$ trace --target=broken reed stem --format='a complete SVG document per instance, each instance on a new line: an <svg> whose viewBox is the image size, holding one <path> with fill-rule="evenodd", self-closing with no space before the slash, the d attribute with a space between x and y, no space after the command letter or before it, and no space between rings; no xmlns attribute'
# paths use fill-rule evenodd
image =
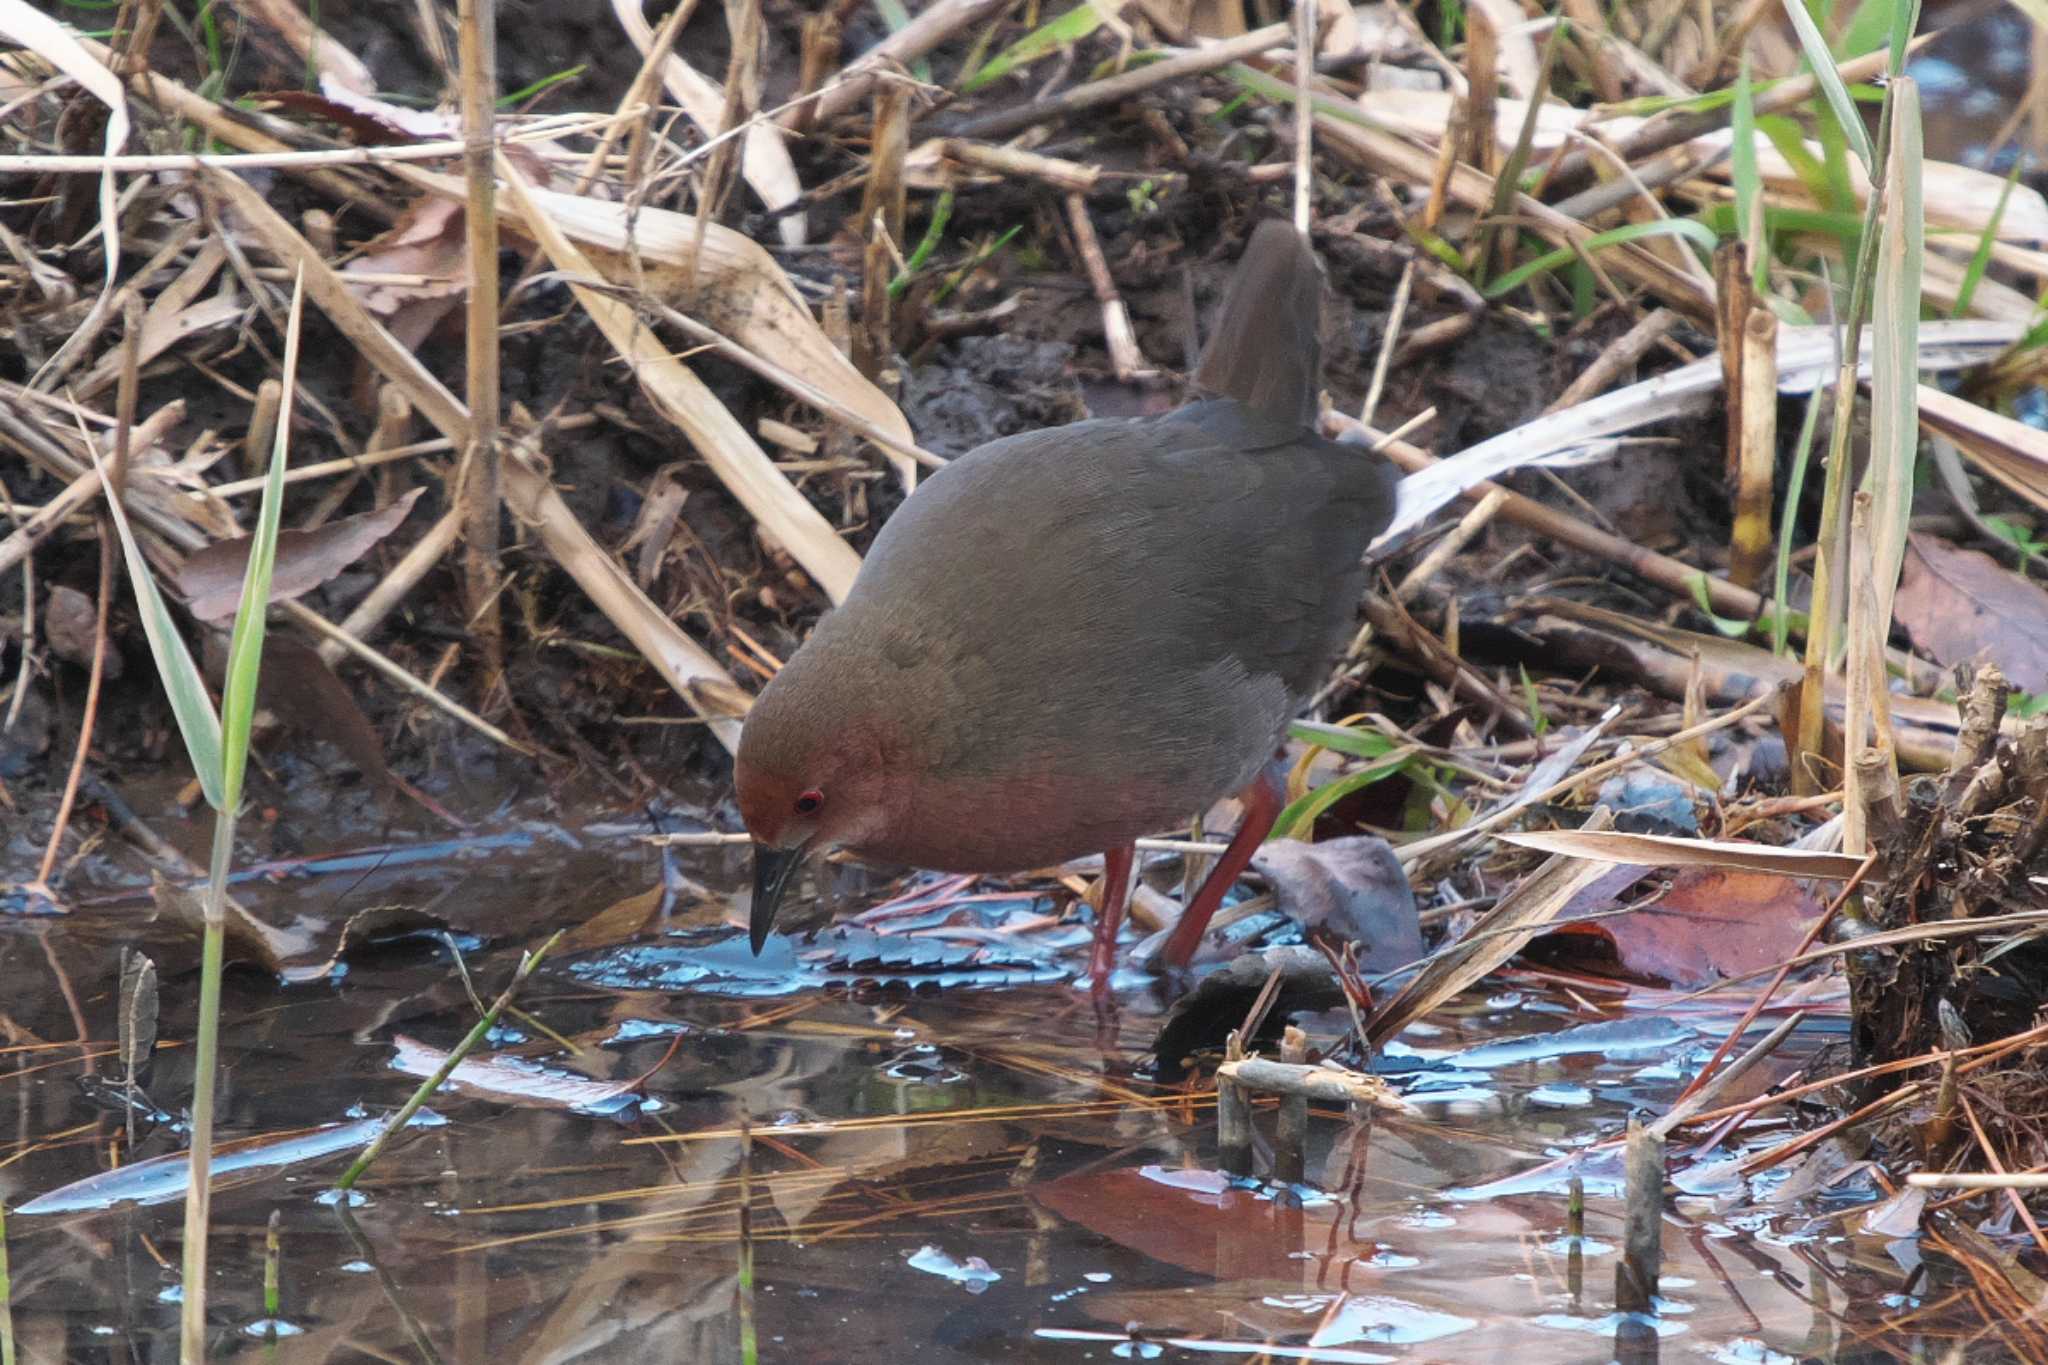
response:
<svg viewBox="0 0 2048 1365"><path fill-rule="evenodd" d="M505 988L431 1076L418 1087L403 1107L386 1122L378 1134L337 1182L336 1188L345 1192L351 1189L367 1169L381 1154L394 1135L403 1130L426 1101L483 1040L512 1001L519 988L568 931L559 929L538 948L524 955Z"/></svg>
<svg viewBox="0 0 2048 1365"><path fill-rule="evenodd" d="M1067 214L1078 254L1102 312L1106 348L1119 381L1128 382L1151 373L1138 346L1128 311L1115 284L1087 209L1086 198L1077 192L1066 196Z"/></svg>
<svg viewBox="0 0 2048 1365"><path fill-rule="evenodd" d="M1735 516L1730 535L1729 580L1752 593L1764 587L1772 567L1772 494L1777 455L1777 316L1759 302L1754 286L1754 270L1746 242L1730 241L1716 252L1717 320L1730 420L1727 424L1727 479L1734 496Z"/></svg>
<svg viewBox="0 0 2048 1365"><path fill-rule="evenodd" d="M500 684L503 672L503 631L499 601L500 454L499 449L500 376L498 351L500 310L499 241L495 199L496 0L458 0L464 168L467 187L465 214L468 263L466 366L470 437L457 482L466 530L463 564L466 625L483 652L482 678L475 694L482 699Z"/></svg>
<svg viewBox="0 0 2048 1365"><path fill-rule="evenodd" d="M1245 1090L1233 1079L1224 1077L1220 1068L1217 1081L1218 1153L1219 1167L1224 1173L1237 1178L1250 1178L1252 1171L1252 1152L1253 1136L1249 1098ZM1242 1042L1239 1034L1233 1030L1226 1042L1226 1065L1242 1060Z"/></svg>
<svg viewBox="0 0 2048 1365"><path fill-rule="evenodd" d="M264 1325L266 1339L276 1340L278 1321L281 1311L281 1209L273 1208L266 1225L265 1248L263 1267L263 1296L265 1319Z"/></svg>
<svg viewBox="0 0 2048 1365"><path fill-rule="evenodd" d="M1273 1179L1283 1184L1298 1184L1304 1179L1308 1113L1308 1100L1306 1094L1289 1094L1281 1096L1275 1132ZM1280 1060L1284 1065L1305 1066L1308 1060L1307 1038L1300 1028L1290 1025L1285 1030L1280 1048ZM1313 9L1313 0L1304 0L1303 9Z"/></svg>
<svg viewBox="0 0 2048 1365"><path fill-rule="evenodd" d="M1616 1268L1615 1298L1617 1310L1624 1313L1653 1313L1661 1264L1661 1238L1665 1168L1664 1138L1632 1117L1629 1127L1625 1158L1626 1207L1623 1256Z"/></svg>

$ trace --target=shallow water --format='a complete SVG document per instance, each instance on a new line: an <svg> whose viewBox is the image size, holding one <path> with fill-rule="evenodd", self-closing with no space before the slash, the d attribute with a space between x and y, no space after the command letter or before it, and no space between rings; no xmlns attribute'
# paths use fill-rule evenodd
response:
<svg viewBox="0 0 2048 1365"><path fill-rule="evenodd" d="M1663 1107L1733 1011L1588 1007L1597 989L1512 981L1408 1032L1387 1060L1417 1112L1356 1128L1334 1113L1312 1119L1309 1189L1234 1188L1215 1178L1212 1104L1138 1072L1163 1008L1152 988L1130 986L1107 1022L1073 984L864 988L846 953L808 949L773 993L729 988L730 934L687 881L730 887L743 869L730 850L695 851L670 866L681 892L666 927L544 967L493 1041L547 1068L510 1074L525 1096L443 1091L426 1123L384 1156L346 1210L330 1189L369 1119L395 1110L416 1083L392 1067L399 1039L450 1047L474 1020L448 945L460 947L481 995L495 994L522 948L661 882L662 863L630 813L574 834L514 815L461 851L242 885L243 903L271 923L298 923L318 947L353 910L394 900L430 910L452 938L420 932L357 954L320 981L290 986L249 967L229 970L220 1131L269 1153L217 1183L209 1308L217 1351L299 1360L716 1361L740 1359L739 1205L748 1191L760 1358L789 1361L1194 1359L1519 1360L1893 1358L1907 1339L1884 1328L1907 1272L1848 1212L1874 1194L1863 1177L1819 1202L1724 1217L1741 1182L1671 1203L1662 1309L1653 1323L1610 1316L1618 1208L1605 1159L1586 1163L1586 1241L1565 1240L1564 1174L1544 1164L1618 1131L1632 1106ZM79 1084L83 1071L111 1067L117 942L140 935L164 965L165 1037L148 1096L174 1113L188 1096L192 952L134 902L105 897L68 917L0 925L10 1045L0 1094L0 1196L10 1210L110 1166L124 1122ZM129 1204L146 1186L89 1190L85 1209L9 1216L14 1325L31 1360L160 1361L175 1350L181 1203ZM880 976L930 957L930 918L905 915L863 953ZM709 965L695 987L658 990L612 984L650 948ZM281 1339L263 1342L262 1245L273 1209L281 1216ZM1069 971L1085 950L1080 932L1039 927L1023 934ZM1769 1066L1782 1077L1832 1036L1825 1025L1805 1027ZM970 904L989 924L1037 916L1046 904L1004 897ZM169 1124L138 1144L135 1161L179 1150ZM840 965L815 979L795 970L801 960ZM587 1077L619 1082L593 1104ZM541 1025L580 1045L571 1059Z"/></svg>

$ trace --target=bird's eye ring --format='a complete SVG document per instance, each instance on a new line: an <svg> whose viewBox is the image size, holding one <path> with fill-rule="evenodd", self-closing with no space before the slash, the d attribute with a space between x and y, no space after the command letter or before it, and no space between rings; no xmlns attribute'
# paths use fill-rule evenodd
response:
<svg viewBox="0 0 2048 1365"><path fill-rule="evenodd" d="M822 805L824 801L823 793L816 789L810 789L800 794L795 800L794 807L797 814L804 815L815 813Z"/></svg>

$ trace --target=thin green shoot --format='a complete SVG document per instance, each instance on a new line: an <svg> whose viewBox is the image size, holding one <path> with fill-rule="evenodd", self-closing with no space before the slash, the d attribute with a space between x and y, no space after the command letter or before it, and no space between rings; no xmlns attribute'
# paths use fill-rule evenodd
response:
<svg viewBox="0 0 2048 1365"><path fill-rule="evenodd" d="M2017 569L2024 578L2030 560L2048 556L2048 543L2036 538L2033 529L2009 518L1993 514L1984 514L1979 519L1983 526L2018 551L2022 557Z"/></svg>
<svg viewBox="0 0 2048 1365"><path fill-rule="evenodd" d="M1048 20L992 58L966 78L961 87L963 93L972 93L1043 57L1069 47L1093 34L1103 23L1103 10L1094 3L1083 3Z"/></svg>
<svg viewBox="0 0 2048 1365"><path fill-rule="evenodd" d="M1468 24L1466 6L1462 0L1438 0L1438 42L1440 47L1447 49L1462 43Z"/></svg>
<svg viewBox="0 0 2048 1365"><path fill-rule="evenodd" d="M1294 721L1289 728L1289 738L1295 742L1327 749L1354 757L1370 760L1383 757L1399 746L1396 741L1378 731L1311 721Z"/></svg>
<svg viewBox="0 0 2048 1365"><path fill-rule="evenodd" d="M1816 205L1839 212L1854 212L1854 200L1836 198L1838 188L1830 174L1823 154L1817 157L1808 146L1802 126L1794 119L1780 115L1759 116L1755 121L1756 130L1764 135L1776 150L1788 163Z"/></svg>
<svg viewBox="0 0 2048 1365"><path fill-rule="evenodd" d="M1772 647L1774 655L1784 657L1788 650L1787 606L1789 601L1790 559L1798 509L1809 469L1815 434L1828 387L1818 383L1810 394L1797 438L1782 509L1775 564L1774 595L1772 618Z"/></svg>
<svg viewBox="0 0 2048 1365"><path fill-rule="evenodd" d="M1022 225L1018 224L1007 229L994 241L977 252L971 260L948 276L934 291L931 302L936 305L944 300L975 270L1004 249L1021 231Z"/></svg>
<svg viewBox="0 0 2048 1365"><path fill-rule="evenodd" d="M307 17L313 39L308 43L302 76L304 89L310 92L319 91L319 44L327 38L320 26L321 16L320 0L307 0Z"/></svg>
<svg viewBox="0 0 2048 1365"><path fill-rule="evenodd" d="M904 264L903 268L887 286L890 299L900 299L936 249L950 220L955 200L955 192L950 188L941 192L934 204L932 214L924 234Z"/></svg>
<svg viewBox="0 0 2048 1365"><path fill-rule="evenodd" d="M274 1341L281 1310L281 1210L273 1208L266 1229L263 1275L263 1295L266 1336Z"/></svg>
<svg viewBox="0 0 2048 1365"><path fill-rule="evenodd" d="M1774 635L1787 630L1803 631L1808 624L1807 613L1785 609L1777 603L1766 603L1755 620L1721 616L1713 610L1708 576L1702 571L1693 571L1685 580L1694 600L1695 607L1709 622L1717 634L1730 639L1742 639L1759 630L1770 630Z"/></svg>
<svg viewBox="0 0 2048 1365"><path fill-rule="evenodd" d="M303 312L303 271L295 283L286 336L282 398L272 453L228 655L221 714L214 713L196 664L165 607L122 506L102 468L101 475L153 657L203 791L216 813L206 896L191 1105L190 1162L184 1224L181 1359L190 1365L205 1358L206 1243L210 1206L210 1177L227 880L232 860L236 815L241 795L280 515Z"/></svg>
<svg viewBox="0 0 2048 1365"><path fill-rule="evenodd" d="M1539 692L1525 665L1517 664L1526 707L1529 713L1534 736L1539 739L1543 738L1549 730L1551 722L1542 704Z"/></svg>
<svg viewBox="0 0 2048 1365"><path fill-rule="evenodd" d="M1211 122L1220 124L1225 123L1239 111L1248 105L1251 99L1250 92L1240 92L1208 117Z"/></svg>
<svg viewBox="0 0 2048 1365"><path fill-rule="evenodd" d="M2015 156L2013 165L2003 185L1992 215L1985 225L1966 271L1950 314L1951 318L1959 319L1967 315L1977 289L1985 275L1996 245L2000 226L2026 158L2024 154Z"/></svg>
<svg viewBox="0 0 2048 1365"><path fill-rule="evenodd" d="M1591 235L1581 243L1559 248L1515 268L1489 283L1482 292L1489 299L1498 298L1521 286L1535 275L1557 269L1600 249L1657 236L1676 236L1692 243L1710 254L1718 243L1715 233L1700 220L1688 218L1669 218L1626 224Z"/></svg>
<svg viewBox="0 0 2048 1365"><path fill-rule="evenodd" d="M382 1153L392 1138L407 1127L414 1116L460 1064L483 1042L513 998L518 989L565 934L567 930L558 930L538 948L523 955L507 986L431 1076L422 1082L404 1104L384 1125L337 1182L339 1191L348 1192Z"/></svg>
<svg viewBox="0 0 2048 1365"><path fill-rule="evenodd" d="M523 104L552 87L580 79L588 70L588 63L580 63L575 66L540 78L519 90L499 97L494 104L501 109L514 108Z"/></svg>

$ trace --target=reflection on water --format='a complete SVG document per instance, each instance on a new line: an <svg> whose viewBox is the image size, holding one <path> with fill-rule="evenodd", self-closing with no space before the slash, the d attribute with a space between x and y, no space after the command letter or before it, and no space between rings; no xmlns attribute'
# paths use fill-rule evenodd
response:
<svg viewBox="0 0 2048 1365"><path fill-rule="evenodd" d="M1653 1321L1612 1317L1612 1266L1621 1233L1605 1139L1635 1106L1662 1107L1716 1043L1725 1015L1587 1011L1581 997L1534 980L1416 1027L1387 1059L1418 1112L1358 1129L1332 1114L1313 1119L1309 1188L1243 1188L1213 1174L1213 1105L1200 1095L1155 1087L1138 1068L1164 1007L1140 988L1107 1026L1070 983L936 989L660 990L589 966L634 959L600 952L543 971L494 1044L646 1097L633 1124L498 1090L438 1095L440 1122L394 1146L350 1201L328 1192L344 1160L320 1148L319 1126L396 1108L415 1082L391 1066L400 1036L446 1048L475 1018L442 940L421 935L359 956L325 981L289 986L247 968L229 974L221 1136L305 1134L221 1185L216 1197L209 1306L219 1355L264 1351L286 1360L727 1361L739 1358L738 1210L749 1200L760 1358L774 1361L1241 1359L1341 1361L1585 1361L1615 1356L1751 1361L1888 1359L1909 1340L1883 1326L1916 1306L1896 1246L1859 1231L1850 1194L1751 1209L1759 1180L1697 1180L1671 1203L1661 1309ZM116 944L139 934L164 965L165 1038L190 1037L191 951L114 903L0 933L0 971L10 986L0 1196L11 1209L111 1164L125 1121L80 1075L110 1065ZM483 995L553 926L581 924L661 878L654 852L588 830L341 876L250 884L243 900L262 917L319 933L367 904L415 904L483 947L466 958ZM14 1323L28 1360L169 1360L176 1338L180 1205L102 1207L9 1219ZM690 909L640 943L726 954L713 906ZM190 1088L183 1047L160 1054L150 1097L174 1113ZM281 1313L269 1322L262 1294L265 1223L281 1210ZM742 869L718 850L685 869L690 880L733 886ZM1583 1237L1567 1236L1563 1189L1576 1173L1589 1193ZM1827 1039L1809 1028L1764 1069L1781 1078ZM177 1152L175 1123L139 1144L135 1161Z"/></svg>

